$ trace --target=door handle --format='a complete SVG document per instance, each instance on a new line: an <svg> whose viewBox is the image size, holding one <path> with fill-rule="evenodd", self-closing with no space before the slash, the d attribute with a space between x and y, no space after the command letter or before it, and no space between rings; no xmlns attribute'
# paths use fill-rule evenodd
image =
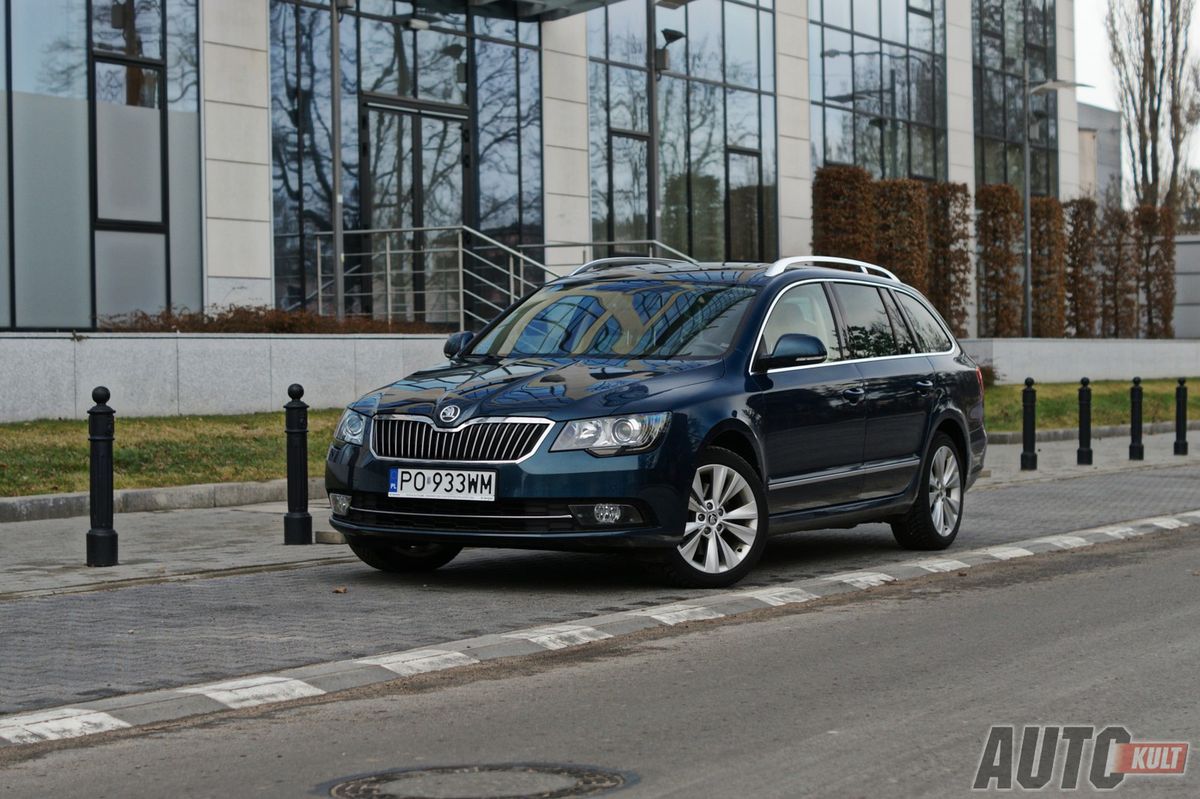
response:
<svg viewBox="0 0 1200 799"><path fill-rule="evenodd" d="M924 380L919 380L915 383L918 393L926 393L934 388L934 382L931 380L923 379Z"/></svg>
<svg viewBox="0 0 1200 799"><path fill-rule="evenodd" d="M866 393L864 388L849 388L843 390L842 394L844 398L852 404L856 404L862 400Z"/></svg>

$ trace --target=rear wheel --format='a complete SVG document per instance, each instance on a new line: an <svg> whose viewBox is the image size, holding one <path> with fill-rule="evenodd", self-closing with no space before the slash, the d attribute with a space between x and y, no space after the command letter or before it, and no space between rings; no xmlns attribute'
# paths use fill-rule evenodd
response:
<svg viewBox="0 0 1200 799"><path fill-rule="evenodd" d="M448 563L461 552L461 547L437 543L415 544L394 544L348 539L347 543L352 552L367 565L382 571L397 573L408 573L432 571Z"/></svg>
<svg viewBox="0 0 1200 799"><path fill-rule="evenodd" d="M937 550L949 547L956 537L961 523L965 485L960 454L953 440L943 432L934 436L924 463L921 484L917 499L905 515L892 521L891 526L895 539L904 548L919 550Z"/></svg>
<svg viewBox="0 0 1200 799"><path fill-rule="evenodd" d="M765 547L768 514L765 497L760 478L745 460L731 451L714 447L702 454L690 487L685 527L679 544L664 555L664 566L669 577L678 584L694 587L723 587L738 582L753 568Z"/></svg>

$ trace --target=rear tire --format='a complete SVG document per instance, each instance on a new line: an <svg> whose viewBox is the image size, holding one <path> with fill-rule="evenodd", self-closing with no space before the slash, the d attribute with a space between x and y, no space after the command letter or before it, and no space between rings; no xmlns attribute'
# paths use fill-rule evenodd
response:
<svg viewBox="0 0 1200 799"><path fill-rule="evenodd" d="M762 481L752 467L740 456L724 448L711 447L701 454L688 499L685 528L679 544L664 554L662 564L668 579L677 585L702 588L726 587L739 581L755 566L765 548L769 516Z"/></svg>
<svg viewBox="0 0 1200 799"><path fill-rule="evenodd" d="M917 498L907 513L891 522L892 533L901 547L914 550L940 550L949 547L957 536L962 519L965 490L965 473L960 452L952 438L944 433L936 433L931 442L922 465L921 480Z"/></svg>
<svg viewBox="0 0 1200 799"><path fill-rule="evenodd" d="M462 547L438 543L418 544L391 544L349 539L347 543L352 552L364 563L378 570L394 573L415 573L433 571L448 563L458 555Z"/></svg>

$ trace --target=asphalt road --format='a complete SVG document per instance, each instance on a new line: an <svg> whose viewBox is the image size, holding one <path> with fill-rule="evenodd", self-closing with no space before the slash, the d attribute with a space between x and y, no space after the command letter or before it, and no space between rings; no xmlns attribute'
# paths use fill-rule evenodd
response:
<svg viewBox="0 0 1200 799"><path fill-rule="evenodd" d="M411 767L536 762L592 765L624 772L632 785L614 797L967 796L991 724L1120 724L1140 739L1195 742L1200 721L1197 662L1200 657L1200 538L1186 531L1040 556L885 587L797 609L764 610L751 620L694 624L569 650L402 681L352 695L266 712L234 712L163 730L111 734L94 739L0 752L0 795L109 797L328 795L329 784L352 775ZM1127 777L1117 795L1195 796L1200 773L1179 777Z"/></svg>
<svg viewBox="0 0 1200 799"><path fill-rule="evenodd" d="M626 558L562 553L469 551L441 571L413 578L379 573L356 562L69 595L0 601L0 714L132 692L221 679L262 671L430 645L458 639L671 602L704 594L662 586L660 577ZM1200 465L1096 475L1048 482L1020 483L969 493L958 547L977 547L1137 518L1200 509ZM757 570L739 586L749 588L875 566L914 556L896 545L886 525L867 525L854 529L795 534L773 540Z"/></svg>

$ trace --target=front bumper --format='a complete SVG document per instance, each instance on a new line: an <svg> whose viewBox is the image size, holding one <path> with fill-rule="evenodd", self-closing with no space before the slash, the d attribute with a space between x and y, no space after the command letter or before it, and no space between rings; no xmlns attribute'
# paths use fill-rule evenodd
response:
<svg viewBox="0 0 1200 799"><path fill-rule="evenodd" d="M330 449L326 467L326 491L351 495L351 509L345 516L332 515L331 525L350 539L375 539L403 543L446 543L464 546L572 550L617 550L674 546L682 534L692 456L680 426L672 425L656 449L641 454L598 457L583 451L549 452L561 423L547 435L536 452L518 463L478 464L467 462L404 462L378 458L366 447L334 444ZM390 470L399 466L495 471L496 499L492 502L404 499L387 497ZM638 525L606 526L579 523L571 512L571 504L619 503L636 507L644 522Z"/></svg>

